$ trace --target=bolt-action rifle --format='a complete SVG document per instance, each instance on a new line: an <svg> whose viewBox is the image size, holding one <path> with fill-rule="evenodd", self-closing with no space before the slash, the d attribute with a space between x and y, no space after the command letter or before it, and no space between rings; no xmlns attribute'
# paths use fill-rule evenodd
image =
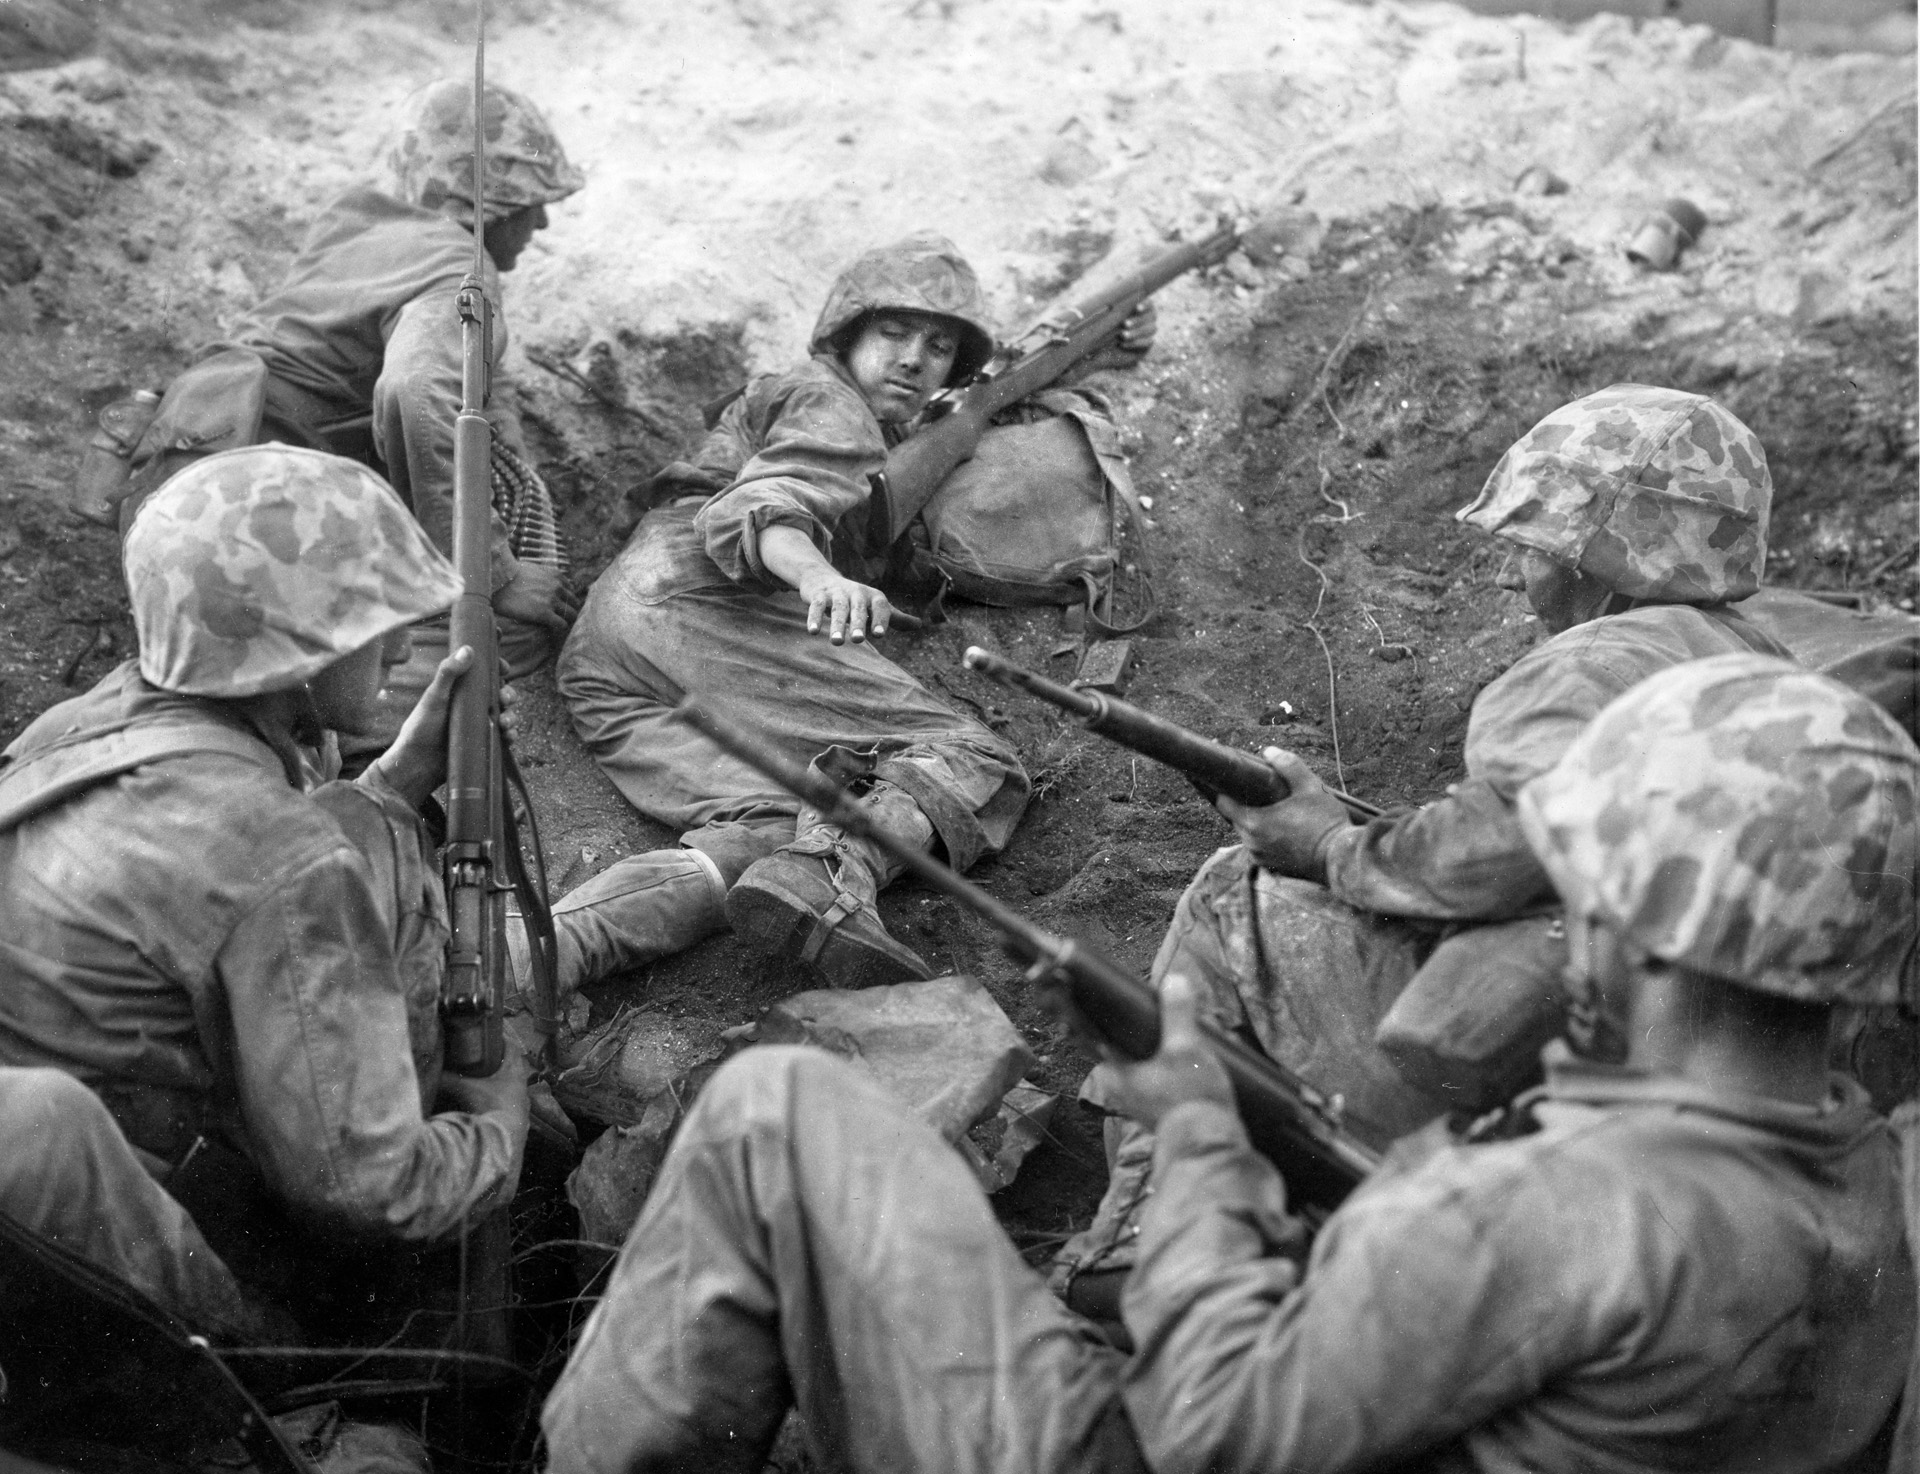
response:
<svg viewBox="0 0 1920 1474"><path fill-rule="evenodd" d="M1167 250L1108 288L1045 316L1012 346L1019 352L1000 369L989 368L950 398L947 412L889 451L870 505L869 546L884 548L903 534L949 474L970 457L994 415L1060 380L1068 371L1114 343L1127 317L1146 299L1180 275L1224 260L1237 247L1238 234L1225 227L1203 239Z"/></svg>
<svg viewBox="0 0 1920 1474"><path fill-rule="evenodd" d="M827 820L877 847L929 885L985 919L996 929L1007 952L1026 966L1029 983L1043 990L1069 1019L1127 1058L1147 1058L1159 1047L1159 1002L1152 989L1086 943L1046 932L925 853L903 844L881 829L825 775L801 767L752 738L697 697L684 696L674 713L734 756L820 811ZM1291 1199L1320 1213L1331 1212L1377 1163L1377 1154L1344 1131L1324 1098L1285 1068L1227 1032L1203 1022L1202 1035L1225 1068L1252 1145L1281 1170Z"/></svg>
<svg viewBox="0 0 1920 1474"><path fill-rule="evenodd" d="M974 645L964 652L964 666L1009 687L1025 691L1077 717L1086 729L1181 772L1210 803L1220 793L1246 805L1271 805L1287 797L1290 790L1284 779L1256 755L1221 744L1099 691L1061 685ZM1380 816L1382 810L1341 790L1329 790L1354 817L1363 821Z"/></svg>
<svg viewBox="0 0 1920 1474"><path fill-rule="evenodd" d="M491 602L492 430L484 412L489 392L492 345L491 304L485 289L484 204L484 6L482 2L475 44L473 170L473 259L456 295L462 327L462 400L455 423L453 560L464 588L452 610L449 649L471 646L474 663L454 687L448 729L447 828L443 865L450 929L441 999L447 1070L475 1077L493 1075L503 1057L503 1018L510 968L506 936L507 894L519 892L533 963L533 1016L550 1041L554 1008L552 925L542 886L528 881L506 783L519 777L497 726L501 684L497 634Z"/></svg>

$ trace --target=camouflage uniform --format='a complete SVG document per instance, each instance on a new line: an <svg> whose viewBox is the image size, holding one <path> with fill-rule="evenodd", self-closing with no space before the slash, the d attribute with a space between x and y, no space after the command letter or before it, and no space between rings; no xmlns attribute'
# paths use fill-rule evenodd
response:
<svg viewBox="0 0 1920 1474"><path fill-rule="evenodd" d="M1465 743L1466 780L1413 813L1338 830L1324 848L1325 883L1265 871L1237 844L1208 860L1182 899L1152 969L1155 979L1179 969L1210 995L1218 1021L1251 1029L1265 1050L1342 1102L1355 1134L1382 1146L1450 1108L1489 1109L1491 1100L1457 1100L1431 1079L1416 1084L1376 1042L1376 1030L1427 996L1409 985L1447 937L1437 968L1472 979L1499 966L1533 1002L1532 1027L1555 1032L1562 1014L1558 976L1564 945L1540 913L1553 908L1552 889L1512 813L1515 792L1553 765L1595 713L1647 676L1688 660L1736 651L1785 652L1723 602L1750 594L1763 561L1770 490L1763 450L1751 432L1710 399L1665 389L1619 384L1554 411L1505 454L1461 520L1618 584L1624 610L1574 626L1536 647L1475 698ZM1128 1265L1153 1145L1145 1132L1110 1122L1112 1185L1095 1223L1061 1252L1057 1279ZM1096 1070L1086 1094L1101 1101L1104 1075Z"/></svg>
<svg viewBox="0 0 1920 1474"><path fill-rule="evenodd" d="M280 1218L336 1238L440 1239L503 1198L516 1174L520 1145L506 1116L429 1113L439 1072L437 997L447 939L443 898L419 815L377 775L305 790L296 735L274 711L339 656L452 603L459 582L389 489L364 467L317 452L274 447L231 451L196 462L146 502L127 537L126 562L142 656L39 718L7 749L0 806L16 812L0 836L0 975L0 1064L57 1068L94 1088L155 1176L244 1275L271 1267L232 1259Z"/></svg>
<svg viewBox="0 0 1920 1474"><path fill-rule="evenodd" d="M155 458L141 479L149 486L204 451L272 440L346 454L382 471L443 553L451 553L453 514L453 425L461 394L463 351L456 292L472 267L471 91L468 83L445 81L420 89L403 104L398 134L386 152L386 185L353 187L326 206L279 285L245 314L208 366L250 353L265 365L264 402L257 429L232 426L234 414L224 402L205 410L194 403L194 368L174 382L135 459ZM584 183L534 105L504 88L488 87L486 220L568 196ZM487 414L501 442L518 456L526 455L510 385L496 372L509 343L496 269L483 260L483 287L494 304L493 357L496 373ZM507 620L501 635L511 670L529 669L551 654L551 633ZM491 583L496 591L512 581L520 568L506 522L494 516Z"/></svg>
<svg viewBox="0 0 1920 1474"><path fill-rule="evenodd" d="M1552 1057L1547 1079L1497 1140L1409 1140L1307 1242L1273 1166L1252 1151L1236 1114L1206 1099L1177 1104L1160 1120L1152 1197L1122 1311L1137 1350L1126 1362L1044 1294L950 1150L837 1061L815 1050L755 1049L715 1076L691 1112L543 1416L553 1474L606 1474L636 1468L756 1469L788 1403L795 1402L822 1464L859 1470L1154 1470L1159 1474L1410 1469L1486 1474L1531 1470L1777 1474L1849 1467L1888 1419L1912 1347L1916 1280L1900 1222L1891 1134L1853 1081L1834 1075L1819 1107L1719 1089L1682 1075ZM1819 1001L1887 995L1882 959L1916 945L1916 802L1920 752L1865 698L1776 661L1736 655L1668 670L1616 701L1519 800L1528 835L1577 916L1594 916L1662 955L1730 981ZM1810 866L1811 846L1775 842L1805 821L1840 864Z"/></svg>
<svg viewBox="0 0 1920 1474"><path fill-rule="evenodd" d="M1029 784L1011 747L983 725L950 709L868 642L837 646L805 630L805 603L759 561L759 534L773 525L798 526L844 574L871 580L864 538L870 483L893 438L875 418L838 356L870 313L889 306L946 315L963 330L954 374L972 371L990 350L973 274L948 242L924 234L868 253L841 275L810 338L811 358L789 371L757 377L723 410L691 464L677 463L658 479L666 494L593 587L558 664L557 681L581 739L628 800L651 818L684 831L682 849L630 857L564 899L558 909L607 916L602 901L625 899L618 924L603 925L584 975L635 965L692 943L726 926L725 897L750 864L798 840L833 855L846 843L839 831L802 814L799 802L671 716L675 687L700 693L794 760L806 764L832 751L878 781L867 800L882 822L919 841L935 833L957 869L1003 847L1024 807ZM878 925L869 893L849 883L847 910Z"/></svg>

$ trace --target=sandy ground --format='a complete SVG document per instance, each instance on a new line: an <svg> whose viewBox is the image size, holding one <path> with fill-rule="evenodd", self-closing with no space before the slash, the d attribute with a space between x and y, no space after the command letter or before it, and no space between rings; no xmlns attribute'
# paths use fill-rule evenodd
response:
<svg viewBox="0 0 1920 1474"><path fill-rule="evenodd" d="M1169 0L705 0L668 7L631 0L503 0L493 6L490 75L541 100L589 178L509 280L510 369L585 578L618 548L627 488L692 442L699 403L797 352L833 271L860 248L922 226L948 232L979 267L1002 325L1016 327L1077 276L1112 274L1173 237L1289 209L1285 246L1178 282L1161 295L1162 341L1138 373L1107 376L1155 523L1149 542L1167 612L1140 640L1134 698L1228 741L1281 741L1375 800L1419 799L1455 776L1471 696L1533 640L1536 626L1490 579L1497 556L1451 522L1506 444L1557 403L1622 378L1714 392L1762 434L1777 480L1774 581L1851 589L1875 606L1911 608L1915 593L1915 112L1912 56L1773 51L1677 24L1602 17L1573 27L1394 0L1215 5ZM468 65L464 4L170 0L99 7L74 59L0 74L1 319L0 738L131 648L110 534L71 524L55 505L94 409L136 383L158 384L277 277L318 206L368 170L397 96ZM1182 784L957 671L959 649L983 642L1040 667L1060 637L1053 611L974 611L894 646L900 660L1018 742L1041 792L1010 851L978 873L992 892L1144 969L1187 877L1228 831ZM627 811L582 755L549 688L533 683L526 741L554 873L564 886L661 835ZM643 1003L702 1048L808 978L750 962L725 939L596 993L597 1015ZM981 974L1043 1057L1041 1083L1070 1093L1087 1065L972 919L910 885L887 898L889 925L944 966ZM1036 1260L1085 1215L1102 1181L1095 1123L1069 1108L1002 1206ZM1676 194L1696 202L1709 226L1671 273L1628 263L1623 244L1647 211ZM1515 190L1534 165L1565 181L1560 194Z"/></svg>

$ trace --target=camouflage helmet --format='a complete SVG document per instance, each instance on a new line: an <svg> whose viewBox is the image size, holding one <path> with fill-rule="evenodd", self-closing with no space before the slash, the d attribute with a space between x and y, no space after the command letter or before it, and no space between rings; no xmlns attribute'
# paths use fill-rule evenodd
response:
<svg viewBox="0 0 1920 1474"><path fill-rule="evenodd" d="M127 535L123 556L139 643L141 675L152 685L184 694L233 698L298 687L340 658L404 624L447 610L462 590L459 579L390 487L368 468L342 457L277 444L229 450L194 462L169 479L142 505Z"/></svg>
<svg viewBox="0 0 1920 1474"><path fill-rule="evenodd" d="M1745 653L1712 657L1668 668L1619 696L1589 724L1554 768L1523 787L1516 803L1523 832L1572 914L1606 923L1653 956L1729 982L1802 1001L1881 1005L1899 1001L1903 974L1911 987L1916 959L1916 804L1920 802L1920 750L1891 716L1868 698L1835 681L1773 657Z"/></svg>
<svg viewBox="0 0 1920 1474"><path fill-rule="evenodd" d="M1756 591L1764 567L1771 489L1764 449L1748 427L1711 399L1671 389L1618 383L1564 406L1545 417L1505 453L1474 502L1456 514L1457 519L1546 555L1593 577L1618 593L1653 602L1711 605L1739 600Z"/></svg>
<svg viewBox="0 0 1920 1474"><path fill-rule="evenodd" d="M417 90L403 101L396 132L383 151L393 193L404 201L433 211L443 208L463 225L472 226L473 119L471 82L444 79ZM553 130L536 107L521 95L490 83L485 88L485 145L484 224L492 224L522 209L560 200L582 188L584 177L567 159Z"/></svg>
<svg viewBox="0 0 1920 1474"><path fill-rule="evenodd" d="M947 383L961 383L985 365L994 350L994 338L976 275L951 241L933 232L920 232L863 254L837 276L809 340L810 353L842 355L852 346L861 325L871 313L889 309L927 313L952 321L962 339Z"/></svg>

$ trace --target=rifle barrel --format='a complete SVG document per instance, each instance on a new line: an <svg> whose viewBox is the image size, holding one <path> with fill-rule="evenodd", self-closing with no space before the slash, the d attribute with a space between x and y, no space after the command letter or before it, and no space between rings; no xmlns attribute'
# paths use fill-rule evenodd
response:
<svg viewBox="0 0 1920 1474"><path fill-rule="evenodd" d="M1018 344L1038 335L1053 336L1078 329L1081 324L1122 304L1132 307L1189 270L1219 264L1239 245L1239 234L1232 226L1223 226L1205 238L1171 248L1110 285L1079 300L1052 308L1015 340Z"/></svg>
<svg viewBox="0 0 1920 1474"><path fill-rule="evenodd" d="M1004 685L1022 690L1077 717L1088 730L1181 771L1209 794L1222 792L1244 804L1269 805L1288 797L1287 783L1258 756L1211 740L1102 692L1066 687L975 645L964 652L963 665ZM1341 790L1327 789L1353 816L1363 821L1381 816L1378 808Z"/></svg>
<svg viewBox="0 0 1920 1474"><path fill-rule="evenodd" d="M745 733L695 696L684 696L673 712L730 754L813 806L833 823L880 848L912 874L986 918L1000 933L1007 952L1039 974L1051 974L1067 989L1075 1008L1116 1051L1133 1058L1145 1058L1159 1048L1159 1001L1153 990L1090 946L1046 932L924 852L903 844L880 828L826 776L798 765ZM1331 1124L1325 1105L1309 1087L1229 1033L1203 1022L1201 1033L1226 1070L1251 1141L1284 1171L1291 1195L1331 1210L1379 1162L1376 1154Z"/></svg>

